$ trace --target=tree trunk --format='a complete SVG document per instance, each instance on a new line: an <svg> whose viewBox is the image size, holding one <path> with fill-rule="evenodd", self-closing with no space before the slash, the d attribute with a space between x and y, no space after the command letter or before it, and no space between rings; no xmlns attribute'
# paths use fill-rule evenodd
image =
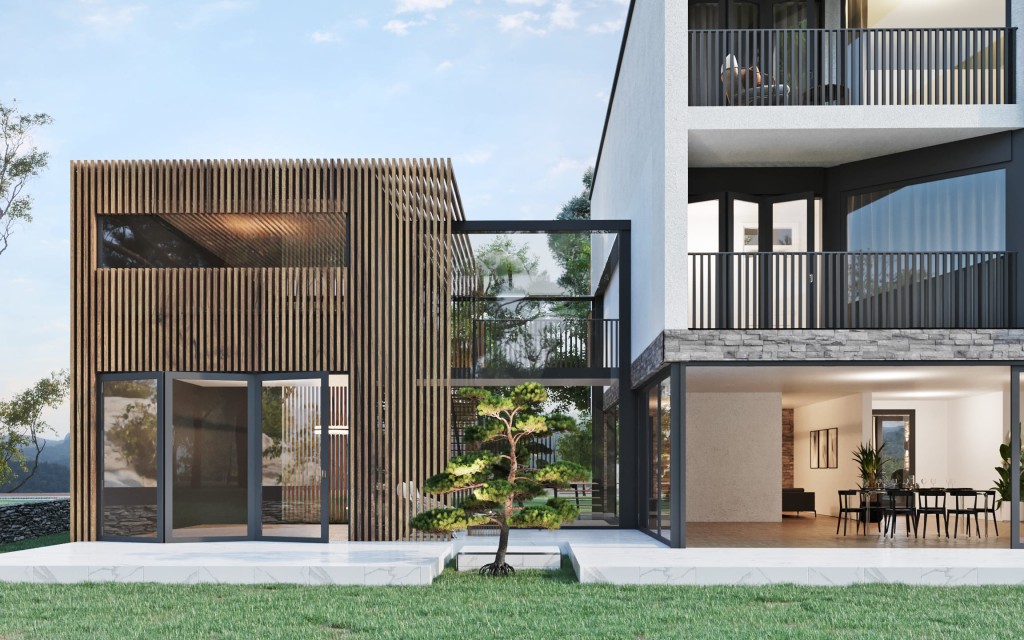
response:
<svg viewBox="0 0 1024 640"><path fill-rule="evenodd" d="M507 520L501 524L499 540L496 554L494 564L499 567L505 565L506 555L509 538L509 526Z"/></svg>

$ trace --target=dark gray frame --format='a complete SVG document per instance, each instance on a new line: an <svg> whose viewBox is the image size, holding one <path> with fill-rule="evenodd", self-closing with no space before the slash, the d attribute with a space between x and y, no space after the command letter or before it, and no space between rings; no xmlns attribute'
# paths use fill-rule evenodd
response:
<svg viewBox="0 0 1024 640"><path fill-rule="evenodd" d="M908 416L908 420L910 433L909 444L910 452L909 475L916 475L916 411L912 409L881 409L872 411L872 436L875 441L875 446L878 446L879 442L880 428L878 424L877 418L883 416Z"/></svg>
<svg viewBox="0 0 1024 640"><path fill-rule="evenodd" d="M1021 405L1020 398L1021 388L1020 379L1024 372L1024 366L1019 365L1011 367L1010 403L1011 407L1009 428L1010 432L1011 463L1010 478L1014 480L1020 477L1021 470L1020 457L1019 453L1021 449ZM1011 549L1024 549L1024 543L1021 539L1021 494L1019 481L1011 481L1011 510Z"/></svg>
<svg viewBox="0 0 1024 640"><path fill-rule="evenodd" d="M164 405L164 374L159 372L139 372L137 373L101 373L97 378L97 455L98 495L97 540L108 541L151 543L164 543L164 513L165 503L163 478L164 474L164 415L161 409ZM157 533L156 537L108 536L103 533L104 493L104 446L105 426L103 422L104 412L104 404L103 383L107 381L130 380L151 380L156 380L157 402L157 433L156 437L157 477Z"/></svg>
<svg viewBox="0 0 1024 640"><path fill-rule="evenodd" d="M179 543L254 540L325 543L329 541L329 498L331 473L328 424L330 407L329 386L329 372L256 373L133 372L129 373L102 373L97 378L97 407L98 417L97 460L99 517L98 522L98 540L149 543ZM249 478L258 484L247 489L247 533L243 536L203 536L175 539L173 535L173 483L167 482L166 471L173 463L173 430L166 427L172 423L173 407L173 380L237 380L246 382L249 421L247 438ZM263 536L262 531L262 510L261 499L262 457L254 454L260 447L262 408L259 392L264 380L306 380L317 379L321 381L321 536L315 537ZM157 389L157 537L151 538L103 535L103 450L104 444L103 405L102 382L117 380L156 380Z"/></svg>

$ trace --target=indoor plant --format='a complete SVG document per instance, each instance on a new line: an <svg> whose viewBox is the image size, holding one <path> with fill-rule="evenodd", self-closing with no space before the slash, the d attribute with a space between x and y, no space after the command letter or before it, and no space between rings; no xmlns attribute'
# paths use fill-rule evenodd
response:
<svg viewBox="0 0 1024 640"><path fill-rule="evenodd" d="M859 465L859 473L862 483L862 488L873 488L878 486L878 480L884 472L883 468L884 464L882 453L884 449L884 444L874 448L868 443L861 443L853 452L853 460Z"/></svg>
<svg viewBox="0 0 1024 640"><path fill-rule="evenodd" d="M1011 494L1012 486L1010 482L1011 466L1010 451L1011 451L1009 443L1003 443L1000 447L1001 466L995 467L998 477L995 484L992 488L998 493L998 498L996 504L997 508L1001 507L1003 502L1007 502L1011 500ZM1020 456L1022 472L1018 480L1020 484L1020 496L1024 499L1024 451L1022 451Z"/></svg>

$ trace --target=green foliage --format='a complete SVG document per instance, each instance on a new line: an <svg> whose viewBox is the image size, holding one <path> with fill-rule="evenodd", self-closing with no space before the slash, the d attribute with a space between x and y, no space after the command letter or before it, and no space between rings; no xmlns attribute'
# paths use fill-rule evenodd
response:
<svg viewBox="0 0 1024 640"><path fill-rule="evenodd" d="M59 407L67 396L70 384L69 373L65 370L51 373L49 378L44 378L28 389L17 394L10 400L0 401L0 485L4 485L20 470L22 474L23 482L30 478L38 462L39 455L45 445L41 443L41 435L54 431L42 418L43 409ZM25 447L33 447L37 453L30 469L23 451Z"/></svg>
<svg viewBox="0 0 1024 640"><path fill-rule="evenodd" d="M573 482L581 482L589 479L589 473L586 468L576 463L569 461L561 460L552 463L538 470L534 474L534 479L539 482L547 486L552 486L561 488L567 486Z"/></svg>
<svg viewBox="0 0 1024 640"><path fill-rule="evenodd" d="M468 515L462 508L447 508L442 507L428 510L417 514L411 521L411 525L414 529L430 533L448 533L466 529L467 527L486 523L488 519L484 516L474 515Z"/></svg>
<svg viewBox="0 0 1024 640"><path fill-rule="evenodd" d="M0 102L0 172L0 255L6 250L16 224L32 222L32 199L23 191L29 180L48 165L49 154L31 146L32 130L52 124L52 118L45 113L25 114L19 111L16 102L9 105Z"/></svg>
<svg viewBox="0 0 1024 640"><path fill-rule="evenodd" d="M487 566L488 575L501 576L514 574L504 561L508 543L508 532L511 527L538 527L554 529L578 516L578 509L562 500L549 500L547 505L523 505L526 501L543 495L546 487L561 487L574 480L587 479L587 471L573 462L557 462L538 470L527 465L531 451L538 448L537 437L574 429L576 423L570 418L561 414L543 415L539 410L548 397L546 387L529 381L504 392L484 389L463 389L461 393L477 402L477 410L485 425L471 432L467 439L490 443L489 448L453 457L443 472L427 479L423 486L428 493L445 494L469 490L456 509L432 509L414 517L410 525L417 530L433 532L451 532L477 523L494 522L502 531L494 563Z"/></svg>
<svg viewBox="0 0 1024 640"><path fill-rule="evenodd" d="M155 403L147 401L129 403L122 412L106 430L106 438L121 454L130 467L142 477L155 479L157 474L157 417L154 411Z"/></svg>
<svg viewBox="0 0 1024 640"><path fill-rule="evenodd" d="M996 504L997 508L1005 502L1012 500L1011 465L1011 449L1009 443L1003 443L999 449L1001 460L1000 466L994 468L997 473L997 480L992 488L998 493L999 497ZM1021 473L1018 478L1020 495L1024 500L1024 450L1020 454L1020 463Z"/></svg>
<svg viewBox="0 0 1024 640"><path fill-rule="evenodd" d="M592 464L591 456L592 452L593 432L591 421L587 420L579 423L577 427L567 432L558 440L557 447L558 456L560 459L576 463L590 472Z"/></svg>
<svg viewBox="0 0 1024 640"><path fill-rule="evenodd" d="M863 482L863 486L874 486L885 473L884 444L874 448L869 443L861 443L853 452L852 458L857 464L859 468L859 476Z"/></svg>

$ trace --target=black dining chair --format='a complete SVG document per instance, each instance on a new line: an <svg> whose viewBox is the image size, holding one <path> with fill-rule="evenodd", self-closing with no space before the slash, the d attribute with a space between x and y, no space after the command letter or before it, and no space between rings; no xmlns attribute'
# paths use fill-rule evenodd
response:
<svg viewBox="0 0 1024 640"><path fill-rule="evenodd" d="M919 519L923 519L922 538L926 537L928 516L934 515L936 520L936 533L941 536L942 529L940 525L941 520L947 520L948 518L946 511L946 493L945 489L928 488L930 489L919 489L917 493L918 497L918 505L917 512ZM948 538L948 522L946 528Z"/></svg>
<svg viewBox="0 0 1024 640"><path fill-rule="evenodd" d="M857 490L838 490L840 508L838 517L836 535L839 535L840 524L842 524L843 532L843 536L847 535L847 527L849 519L851 515L856 515L856 524L855 533L859 531L863 524L865 535L867 526L866 513L867 509L863 493ZM859 496L855 505L854 503L853 496Z"/></svg>
<svg viewBox="0 0 1024 640"><path fill-rule="evenodd" d="M897 517L902 514L905 518L908 537L913 524L915 539L917 535L918 515L914 492L909 490L891 489L886 492L883 513L885 524L884 530L889 533L890 538L894 537Z"/></svg>
<svg viewBox="0 0 1024 640"><path fill-rule="evenodd" d="M968 536L970 536L970 519L972 515L975 520L975 528L978 529L978 537L980 537L980 529L978 526L978 492L969 488L956 488L947 490L949 495L953 501L953 506L947 509L947 517L946 530L948 538L948 521L951 516L954 521L954 539L958 534L958 526L961 516L965 517L966 521L966 531Z"/></svg>
<svg viewBox="0 0 1024 640"><path fill-rule="evenodd" d="M982 506L978 507L978 513L982 515L986 521L986 536L987 534L988 517L990 513L995 530L995 535L999 536L996 511L997 495L996 490L985 490L978 493L983 501Z"/></svg>

